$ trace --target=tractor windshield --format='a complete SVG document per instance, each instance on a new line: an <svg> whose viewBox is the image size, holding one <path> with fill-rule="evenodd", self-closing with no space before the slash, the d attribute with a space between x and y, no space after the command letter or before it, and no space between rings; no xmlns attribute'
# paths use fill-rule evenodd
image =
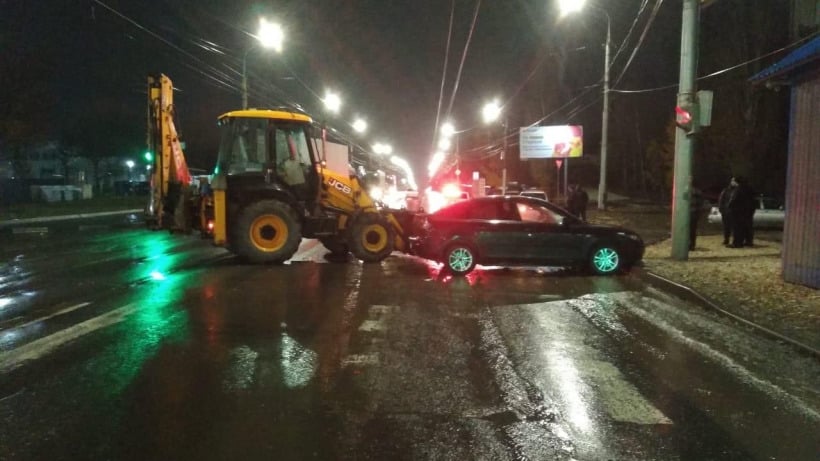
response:
<svg viewBox="0 0 820 461"><path fill-rule="evenodd" d="M237 174L251 172L262 172L275 167L279 176L290 175L286 181L290 184L304 183L298 172L308 173L313 164L304 124L287 122L276 119L257 117L235 117L222 120L220 124L221 136L218 165L220 170L228 174Z"/></svg>
<svg viewBox="0 0 820 461"><path fill-rule="evenodd" d="M230 174L249 172L261 172L269 157L266 146L267 132L267 120L263 118L233 118L226 121L220 126L221 136L218 165L220 170Z"/></svg>

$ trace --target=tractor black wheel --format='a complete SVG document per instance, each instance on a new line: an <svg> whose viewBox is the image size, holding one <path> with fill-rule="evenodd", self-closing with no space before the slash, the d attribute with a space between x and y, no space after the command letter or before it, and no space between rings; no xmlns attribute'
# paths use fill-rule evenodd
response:
<svg viewBox="0 0 820 461"><path fill-rule="evenodd" d="M364 262L378 262L383 260L393 252L395 241L395 230L385 217L375 212L366 212L356 218L350 229L348 244L350 250L353 255Z"/></svg>
<svg viewBox="0 0 820 461"><path fill-rule="evenodd" d="M289 260L297 250L301 241L301 225L292 208L286 203L275 200L266 200L249 205L241 211L237 220L235 229L232 233L233 241L231 247L239 256L253 263L280 263Z"/></svg>

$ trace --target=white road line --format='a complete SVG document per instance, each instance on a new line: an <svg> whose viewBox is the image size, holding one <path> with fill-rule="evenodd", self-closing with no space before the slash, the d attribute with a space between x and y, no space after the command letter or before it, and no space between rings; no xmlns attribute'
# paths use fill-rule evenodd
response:
<svg viewBox="0 0 820 461"><path fill-rule="evenodd" d="M354 366L375 365L379 364L380 360L378 353L372 353L368 354L353 354L346 357L341 360L341 364L343 367L352 365Z"/></svg>
<svg viewBox="0 0 820 461"><path fill-rule="evenodd" d="M640 393L624 376L615 366L610 363L593 359L588 359L581 374L591 381L591 386L596 389L607 412L613 419L617 421L648 425L661 424L673 424L671 420L644 398Z"/></svg>
<svg viewBox="0 0 820 461"><path fill-rule="evenodd" d="M23 324L11 327L13 329L22 329L36 323L41 322L60 315L73 311L86 306L90 304L90 302L84 302L63 309L50 315L38 318L30 321Z"/></svg>
<svg viewBox="0 0 820 461"><path fill-rule="evenodd" d="M386 326L382 320L364 320L360 326L358 331L365 331L369 332L376 331L386 331Z"/></svg>
<svg viewBox="0 0 820 461"><path fill-rule="evenodd" d="M615 421L646 425L669 425L674 423L640 393L640 392L614 364L601 359L599 350L586 344L584 337L575 330L566 328L566 322L571 322L576 314L572 313L572 300L565 300L533 304L518 305L531 313L535 323L551 340L540 344L541 354L545 359L546 366L552 371L550 375L554 385L561 390L562 395L566 400L565 412L570 420L583 431L588 425L590 409L587 401L578 396L585 394L593 395L611 418Z"/></svg>
<svg viewBox="0 0 820 461"><path fill-rule="evenodd" d="M21 365L26 361L38 359L53 351L65 343L97 330L120 322L137 310L138 306L134 304L129 304L112 311L39 339L13 350L0 353L0 371L5 372Z"/></svg>

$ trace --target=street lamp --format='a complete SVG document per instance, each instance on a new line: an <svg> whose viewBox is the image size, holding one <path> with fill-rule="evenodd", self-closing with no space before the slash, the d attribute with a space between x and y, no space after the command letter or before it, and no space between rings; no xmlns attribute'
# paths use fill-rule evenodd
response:
<svg viewBox="0 0 820 461"><path fill-rule="evenodd" d="M607 22L607 33L605 47L605 59L604 68L603 91L602 126L600 157L600 166L598 196L598 209L603 211L606 207L607 169L608 120L609 98L609 84L611 29L611 19L608 13L602 9L595 8L596 11L605 15ZM585 0L561 0L560 4L562 15L565 15L580 11L585 4Z"/></svg>
<svg viewBox="0 0 820 461"><path fill-rule="evenodd" d="M353 128L356 132L360 133L364 133L366 131L367 127L367 122L361 118L357 118L353 123Z"/></svg>
<svg viewBox="0 0 820 461"><path fill-rule="evenodd" d="M125 163L125 164L128 168L128 176L129 182L132 178L132 170L135 164L136 163L132 160L127 160Z"/></svg>
<svg viewBox="0 0 820 461"><path fill-rule="evenodd" d="M272 49L278 52L282 52L282 45L284 38L284 34L283 30L279 24L269 22L261 17L259 31L256 36L258 42L263 48ZM248 105L247 61L248 54L257 47L255 43L244 53L242 63L242 105L243 109L247 109Z"/></svg>
<svg viewBox="0 0 820 461"><path fill-rule="evenodd" d="M388 155L392 154L393 150L392 146L388 144L378 143L377 143L372 146L373 152L379 155Z"/></svg>
<svg viewBox="0 0 820 461"><path fill-rule="evenodd" d="M324 105L327 110L333 113L338 113L341 105L341 99L338 94L334 93L335 92L327 91L325 97L323 100Z"/></svg>
<svg viewBox="0 0 820 461"><path fill-rule="evenodd" d="M506 195L507 174L506 161L507 139L507 121L506 116L502 122L503 130L503 144L500 158L502 161L502 195ZM482 112L482 117L485 124L493 123L499 118L502 112L502 109L498 102L494 100L483 107Z"/></svg>

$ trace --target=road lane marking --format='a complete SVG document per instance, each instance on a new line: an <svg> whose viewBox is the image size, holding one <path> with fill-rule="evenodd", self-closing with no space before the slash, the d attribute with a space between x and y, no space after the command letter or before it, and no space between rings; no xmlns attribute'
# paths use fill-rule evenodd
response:
<svg viewBox="0 0 820 461"><path fill-rule="evenodd" d="M119 308L97 317L88 320L34 341L12 350L0 353L0 371L5 372L21 365L27 361L39 359L66 343L97 330L120 322L137 310L138 306L132 303Z"/></svg>
<svg viewBox="0 0 820 461"><path fill-rule="evenodd" d="M18 228L13 228L12 231L13 234L21 234L48 233L49 229L46 227L22 227Z"/></svg>
<svg viewBox="0 0 820 461"><path fill-rule="evenodd" d="M341 364L343 367L352 365L356 366L375 365L380 363L379 353L370 353L368 354L353 354L349 355L341 360Z"/></svg>
<svg viewBox="0 0 820 461"><path fill-rule="evenodd" d="M84 302L63 309L47 316L41 317L19 325L10 328L17 329L22 329L27 327L33 324L44 321L57 316L79 309L88 305L90 305L90 302Z"/></svg>
<svg viewBox="0 0 820 461"><path fill-rule="evenodd" d="M374 331L385 331L387 328L382 320L364 320L359 327L359 331L373 332Z"/></svg>
<svg viewBox="0 0 820 461"><path fill-rule="evenodd" d="M759 377L752 371L726 354L717 350L704 342L691 338L683 331L660 317L657 313L635 306L630 306L630 311L638 317L660 329L672 338L719 365L733 374L740 380L749 384L771 398L779 401L802 413L805 418L820 422L820 413L811 405L799 397L790 393L779 385L764 378ZM674 307L662 301L651 299L647 300L658 309L669 309Z"/></svg>
<svg viewBox="0 0 820 461"><path fill-rule="evenodd" d="M595 387L608 414L616 421L647 425L664 424L673 424L671 420L655 407L645 398L640 393L632 384L628 382L618 368L608 362L592 359L583 361L587 364L581 368L581 374L589 379L593 387Z"/></svg>
<svg viewBox="0 0 820 461"><path fill-rule="evenodd" d="M549 379L561 390L567 406L566 411L568 419L581 429L592 427L589 404L578 395L588 392L599 401L608 415L615 421L646 425L673 424L671 420L667 417L648 400L640 392L614 364L600 359L600 352L595 348L586 344L585 339L573 330L566 328L564 322L572 322L572 315L578 315L573 302L590 297L587 295L577 299L517 305L531 313L537 326L544 332L549 341L539 343L541 354L546 359L546 365L552 372ZM569 310L566 317L555 316L558 312L563 312L561 308ZM587 389L579 393L579 387Z"/></svg>

